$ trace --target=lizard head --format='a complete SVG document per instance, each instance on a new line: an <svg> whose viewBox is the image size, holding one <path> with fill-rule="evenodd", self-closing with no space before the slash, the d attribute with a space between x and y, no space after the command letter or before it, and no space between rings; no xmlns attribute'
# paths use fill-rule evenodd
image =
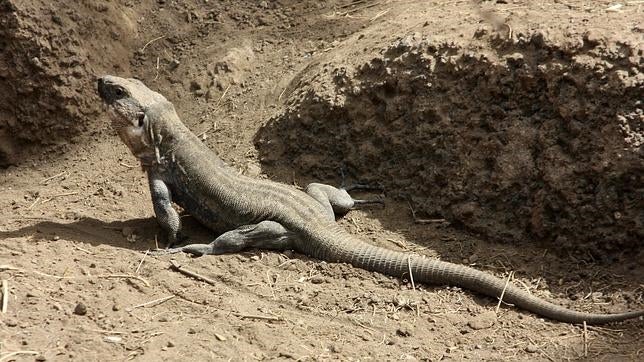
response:
<svg viewBox="0 0 644 362"><path fill-rule="evenodd" d="M98 79L98 92L108 111L112 122L112 126L134 155L140 158L148 155L154 151L148 130L150 125L145 111L152 105L169 102L160 94L151 90L140 81L136 79L106 75Z"/></svg>

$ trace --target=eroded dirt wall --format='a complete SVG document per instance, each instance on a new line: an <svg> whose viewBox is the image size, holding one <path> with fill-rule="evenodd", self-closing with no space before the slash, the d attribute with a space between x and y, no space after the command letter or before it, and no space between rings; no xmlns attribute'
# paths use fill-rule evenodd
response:
<svg viewBox="0 0 644 362"><path fill-rule="evenodd" d="M335 181L342 167L358 179L384 182L388 195L409 200L417 211L429 217L442 217L492 239L510 241L546 241L565 249L574 249L584 255L603 256L606 252L641 247L644 236L642 193L644 158L642 151L643 93L642 49L630 43L610 42L593 33L562 41L551 39L543 32L519 34L513 42L481 29L470 44L436 40L420 33L400 38L362 63L353 64L339 55L308 70L294 87L290 108L270 122L256 139L266 165L278 166L283 159L299 171Z"/></svg>
<svg viewBox="0 0 644 362"><path fill-rule="evenodd" d="M17 162L18 152L26 145L41 145L64 144L73 139L82 132L95 128L99 105L94 96L94 81L97 74L109 69L120 72L128 68L127 52L123 51L132 38L134 25L125 21L127 9L120 9L117 4L97 4L60 1L52 2L37 1L29 2L2 0L0 4L0 113L0 166Z"/></svg>

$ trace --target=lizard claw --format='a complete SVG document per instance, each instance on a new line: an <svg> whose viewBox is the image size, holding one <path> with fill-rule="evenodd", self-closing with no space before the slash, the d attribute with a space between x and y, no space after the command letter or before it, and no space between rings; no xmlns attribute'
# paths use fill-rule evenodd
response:
<svg viewBox="0 0 644 362"><path fill-rule="evenodd" d="M166 246L166 249L175 249L175 246L185 243L189 238L178 231L176 234L168 234Z"/></svg>

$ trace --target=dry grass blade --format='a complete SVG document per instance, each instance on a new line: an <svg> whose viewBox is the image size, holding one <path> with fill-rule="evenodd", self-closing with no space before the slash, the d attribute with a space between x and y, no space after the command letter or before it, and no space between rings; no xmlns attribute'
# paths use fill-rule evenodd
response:
<svg viewBox="0 0 644 362"><path fill-rule="evenodd" d="M55 275L49 274L34 270L29 270L18 268L8 265L0 265L0 271L5 270L11 270L25 273L30 272L37 275L54 278L61 279L81 279L102 278L111 279L111 278L134 279L138 280L145 284L148 288L150 286L149 282L143 278L139 276L126 274L105 274L90 276L65 276Z"/></svg>
<svg viewBox="0 0 644 362"><path fill-rule="evenodd" d="M2 280L2 303L1 312L3 313L7 313L9 295L8 282L7 280Z"/></svg>
<svg viewBox="0 0 644 362"><path fill-rule="evenodd" d="M141 53L145 52L146 48L153 43L164 38L165 36L166 35L162 35L149 41L142 47L140 51Z"/></svg>
<svg viewBox="0 0 644 362"><path fill-rule="evenodd" d="M141 267L146 257L149 253L149 250L146 250L146 251L137 267L135 271L135 274L139 274Z"/></svg>
<svg viewBox="0 0 644 362"><path fill-rule="evenodd" d="M582 336L583 344L583 356L586 357L588 356L588 332L587 325L586 321L583 321L583 332Z"/></svg>
<svg viewBox="0 0 644 362"><path fill-rule="evenodd" d="M275 316L254 315L245 314L237 313L233 312L232 315L234 315L243 319L255 319L264 320L277 321L281 321L284 319L283 318Z"/></svg>
<svg viewBox="0 0 644 362"><path fill-rule="evenodd" d="M175 295L171 295L164 297L160 298L147 302L143 303L127 308L126 311L129 312L137 308L146 307L147 307L160 304L171 299L175 297Z"/></svg>
<svg viewBox="0 0 644 362"><path fill-rule="evenodd" d="M194 278L205 282L212 285L217 285L216 281L192 271L185 268L180 265L174 260L170 260L171 266L171 268L183 274Z"/></svg>
<svg viewBox="0 0 644 362"><path fill-rule="evenodd" d="M61 176L65 175L67 172L68 171L64 171L52 176L45 179L40 182L43 185L45 185L50 181Z"/></svg>
<svg viewBox="0 0 644 362"><path fill-rule="evenodd" d="M411 284L414 291L416 290L413 276L411 264L411 255L409 255L407 259L408 264L408 268L410 279Z"/></svg>
<svg viewBox="0 0 644 362"><path fill-rule="evenodd" d="M511 279L512 279L514 273L512 270L509 274L504 287L500 296L499 299L498 303L495 310L495 313L498 315L500 307L503 301L503 298L508 287Z"/></svg>
<svg viewBox="0 0 644 362"><path fill-rule="evenodd" d="M39 355L40 353L41 352L26 350L22 350L18 351L10 352L4 355L0 355L0 362L8 361L14 359L11 357L17 356L23 354L35 355Z"/></svg>

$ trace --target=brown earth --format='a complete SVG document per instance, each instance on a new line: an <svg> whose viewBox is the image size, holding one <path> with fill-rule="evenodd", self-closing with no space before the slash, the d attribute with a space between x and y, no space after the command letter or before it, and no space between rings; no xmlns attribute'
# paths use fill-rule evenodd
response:
<svg viewBox="0 0 644 362"><path fill-rule="evenodd" d="M516 282L548 300L579 310L610 312L644 309L642 171L642 15L644 4L629 1L613 11L612 2L554 1L439 2L435 1L84 1L0 0L0 163L7 168L0 170L0 277L8 284L7 313L0 314L0 360L316 359L533 360L642 360L644 352L642 320L589 328L548 321L504 305L495 313L497 301L457 289L419 285L338 264L329 264L296 254L252 251L236 255L196 258L176 256L177 262L215 281L213 286L169 270L169 257L144 257L142 251L154 247L158 234L143 173L111 130L94 91L95 76L106 73L138 77L173 101L186 124L225 160L245 173L302 185L315 179L340 184L343 169L348 181L375 181L386 187L386 208L355 211L340 221L350 231L383 246L467 264L505 278L512 271ZM214 237L187 217L186 228L194 242ZM422 219L446 219L428 224L414 222L408 201Z"/></svg>

